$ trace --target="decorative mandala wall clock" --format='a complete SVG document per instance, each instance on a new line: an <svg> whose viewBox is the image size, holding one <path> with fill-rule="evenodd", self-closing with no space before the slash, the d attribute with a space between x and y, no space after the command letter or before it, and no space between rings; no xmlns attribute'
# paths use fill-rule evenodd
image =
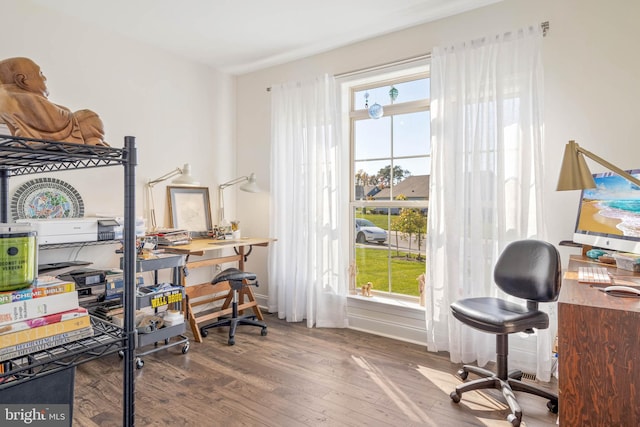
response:
<svg viewBox="0 0 640 427"><path fill-rule="evenodd" d="M77 190L72 186L66 182L55 178L38 178L23 183L14 193L11 200L11 210L13 219L40 219L63 218L74 218L83 217L84 213L84 206L82 198Z"/></svg>

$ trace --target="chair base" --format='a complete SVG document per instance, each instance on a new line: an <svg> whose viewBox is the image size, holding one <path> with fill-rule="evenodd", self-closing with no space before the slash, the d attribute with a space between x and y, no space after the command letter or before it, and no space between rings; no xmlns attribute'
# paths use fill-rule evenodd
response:
<svg viewBox="0 0 640 427"><path fill-rule="evenodd" d="M545 390L521 381L522 376L522 372L518 370L510 371L505 379L499 378L497 374L485 369L469 365L465 365L458 371L458 375L464 380L468 377L469 371L483 377L457 386L455 390L450 395L451 399L456 403L460 402L463 393L468 391L484 389L496 389L501 390L511 412L507 419L514 427L520 426L522 416L522 410L515 397L513 391L521 391L549 399L547 406L550 411L554 413L558 413L558 396Z"/></svg>
<svg viewBox="0 0 640 427"><path fill-rule="evenodd" d="M206 337L208 334L208 329L225 326L229 326L229 332L228 345L235 345L235 334L236 330L239 325L250 325L262 328L261 331L261 336L267 336L267 326L265 322L256 319L256 315L245 315L247 316L225 317L213 323L201 327L200 330L202 337Z"/></svg>

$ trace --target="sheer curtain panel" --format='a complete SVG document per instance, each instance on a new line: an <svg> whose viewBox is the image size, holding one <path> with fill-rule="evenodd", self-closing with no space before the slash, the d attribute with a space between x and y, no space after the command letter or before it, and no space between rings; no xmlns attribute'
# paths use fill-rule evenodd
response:
<svg viewBox="0 0 640 427"><path fill-rule="evenodd" d="M339 112L334 78L327 75L307 81L272 85L271 190L270 235L278 239L269 249L269 311L278 313L279 318L294 322L306 319L308 327L346 327L347 261L348 229L345 217L348 213L345 186L350 180L341 171L342 146L339 142Z"/></svg>
<svg viewBox="0 0 640 427"><path fill-rule="evenodd" d="M498 290L493 281L493 268L497 258L508 242L526 238L544 239L541 190L543 171L542 159L543 129L543 76L541 52L542 32L538 25L532 27L432 50L432 167L428 229L428 255L427 312L428 348L433 351L449 351L453 362L476 362L481 366L495 359L495 338L491 335L479 332L463 325L451 316L449 306L456 299L479 296L507 296ZM538 379L549 380L551 371L551 335L555 333L557 320L553 317L549 329L537 332L533 349L519 359L522 371L536 373ZM511 350L509 363L517 359ZM519 337L511 337L511 348Z"/></svg>

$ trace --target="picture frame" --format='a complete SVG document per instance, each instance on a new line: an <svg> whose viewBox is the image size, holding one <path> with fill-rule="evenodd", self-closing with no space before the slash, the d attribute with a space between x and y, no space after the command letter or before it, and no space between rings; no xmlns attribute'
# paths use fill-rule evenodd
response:
<svg viewBox="0 0 640 427"><path fill-rule="evenodd" d="M212 221L210 205L209 188L207 187L167 186L167 197L169 204L169 210L170 224L171 228L181 229L189 231L192 237L207 237L212 228Z"/></svg>

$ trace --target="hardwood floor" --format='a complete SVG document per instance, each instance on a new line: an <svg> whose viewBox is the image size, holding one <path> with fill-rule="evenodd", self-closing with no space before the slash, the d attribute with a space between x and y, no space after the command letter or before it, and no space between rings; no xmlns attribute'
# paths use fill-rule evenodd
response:
<svg viewBox="0 0 640 427"><path fill-rule="evenodd" d="M511 426L506 420L508 408L498 391L467 392L459 404L453 403L448 395L461 380L455 376L458 366L449 362L447 354L429 353L425 347L348 329L308 329L303 323L289 323L279 320L273 315L264 315L269 327L268 336L260 337L260 328L239 326L234 347L227 345L228 328L212 329L202 343L191 342L189 352L182 354L180 345L143 356L144 368L136 370L135 423L139 426L359 426ZM81 365L77 368L74 411L74 426L91 427L122 426L122 362L117 354ZM523 426L554 426L557 418L546 409L546 399L515 393L523 409Z"/></svg>

